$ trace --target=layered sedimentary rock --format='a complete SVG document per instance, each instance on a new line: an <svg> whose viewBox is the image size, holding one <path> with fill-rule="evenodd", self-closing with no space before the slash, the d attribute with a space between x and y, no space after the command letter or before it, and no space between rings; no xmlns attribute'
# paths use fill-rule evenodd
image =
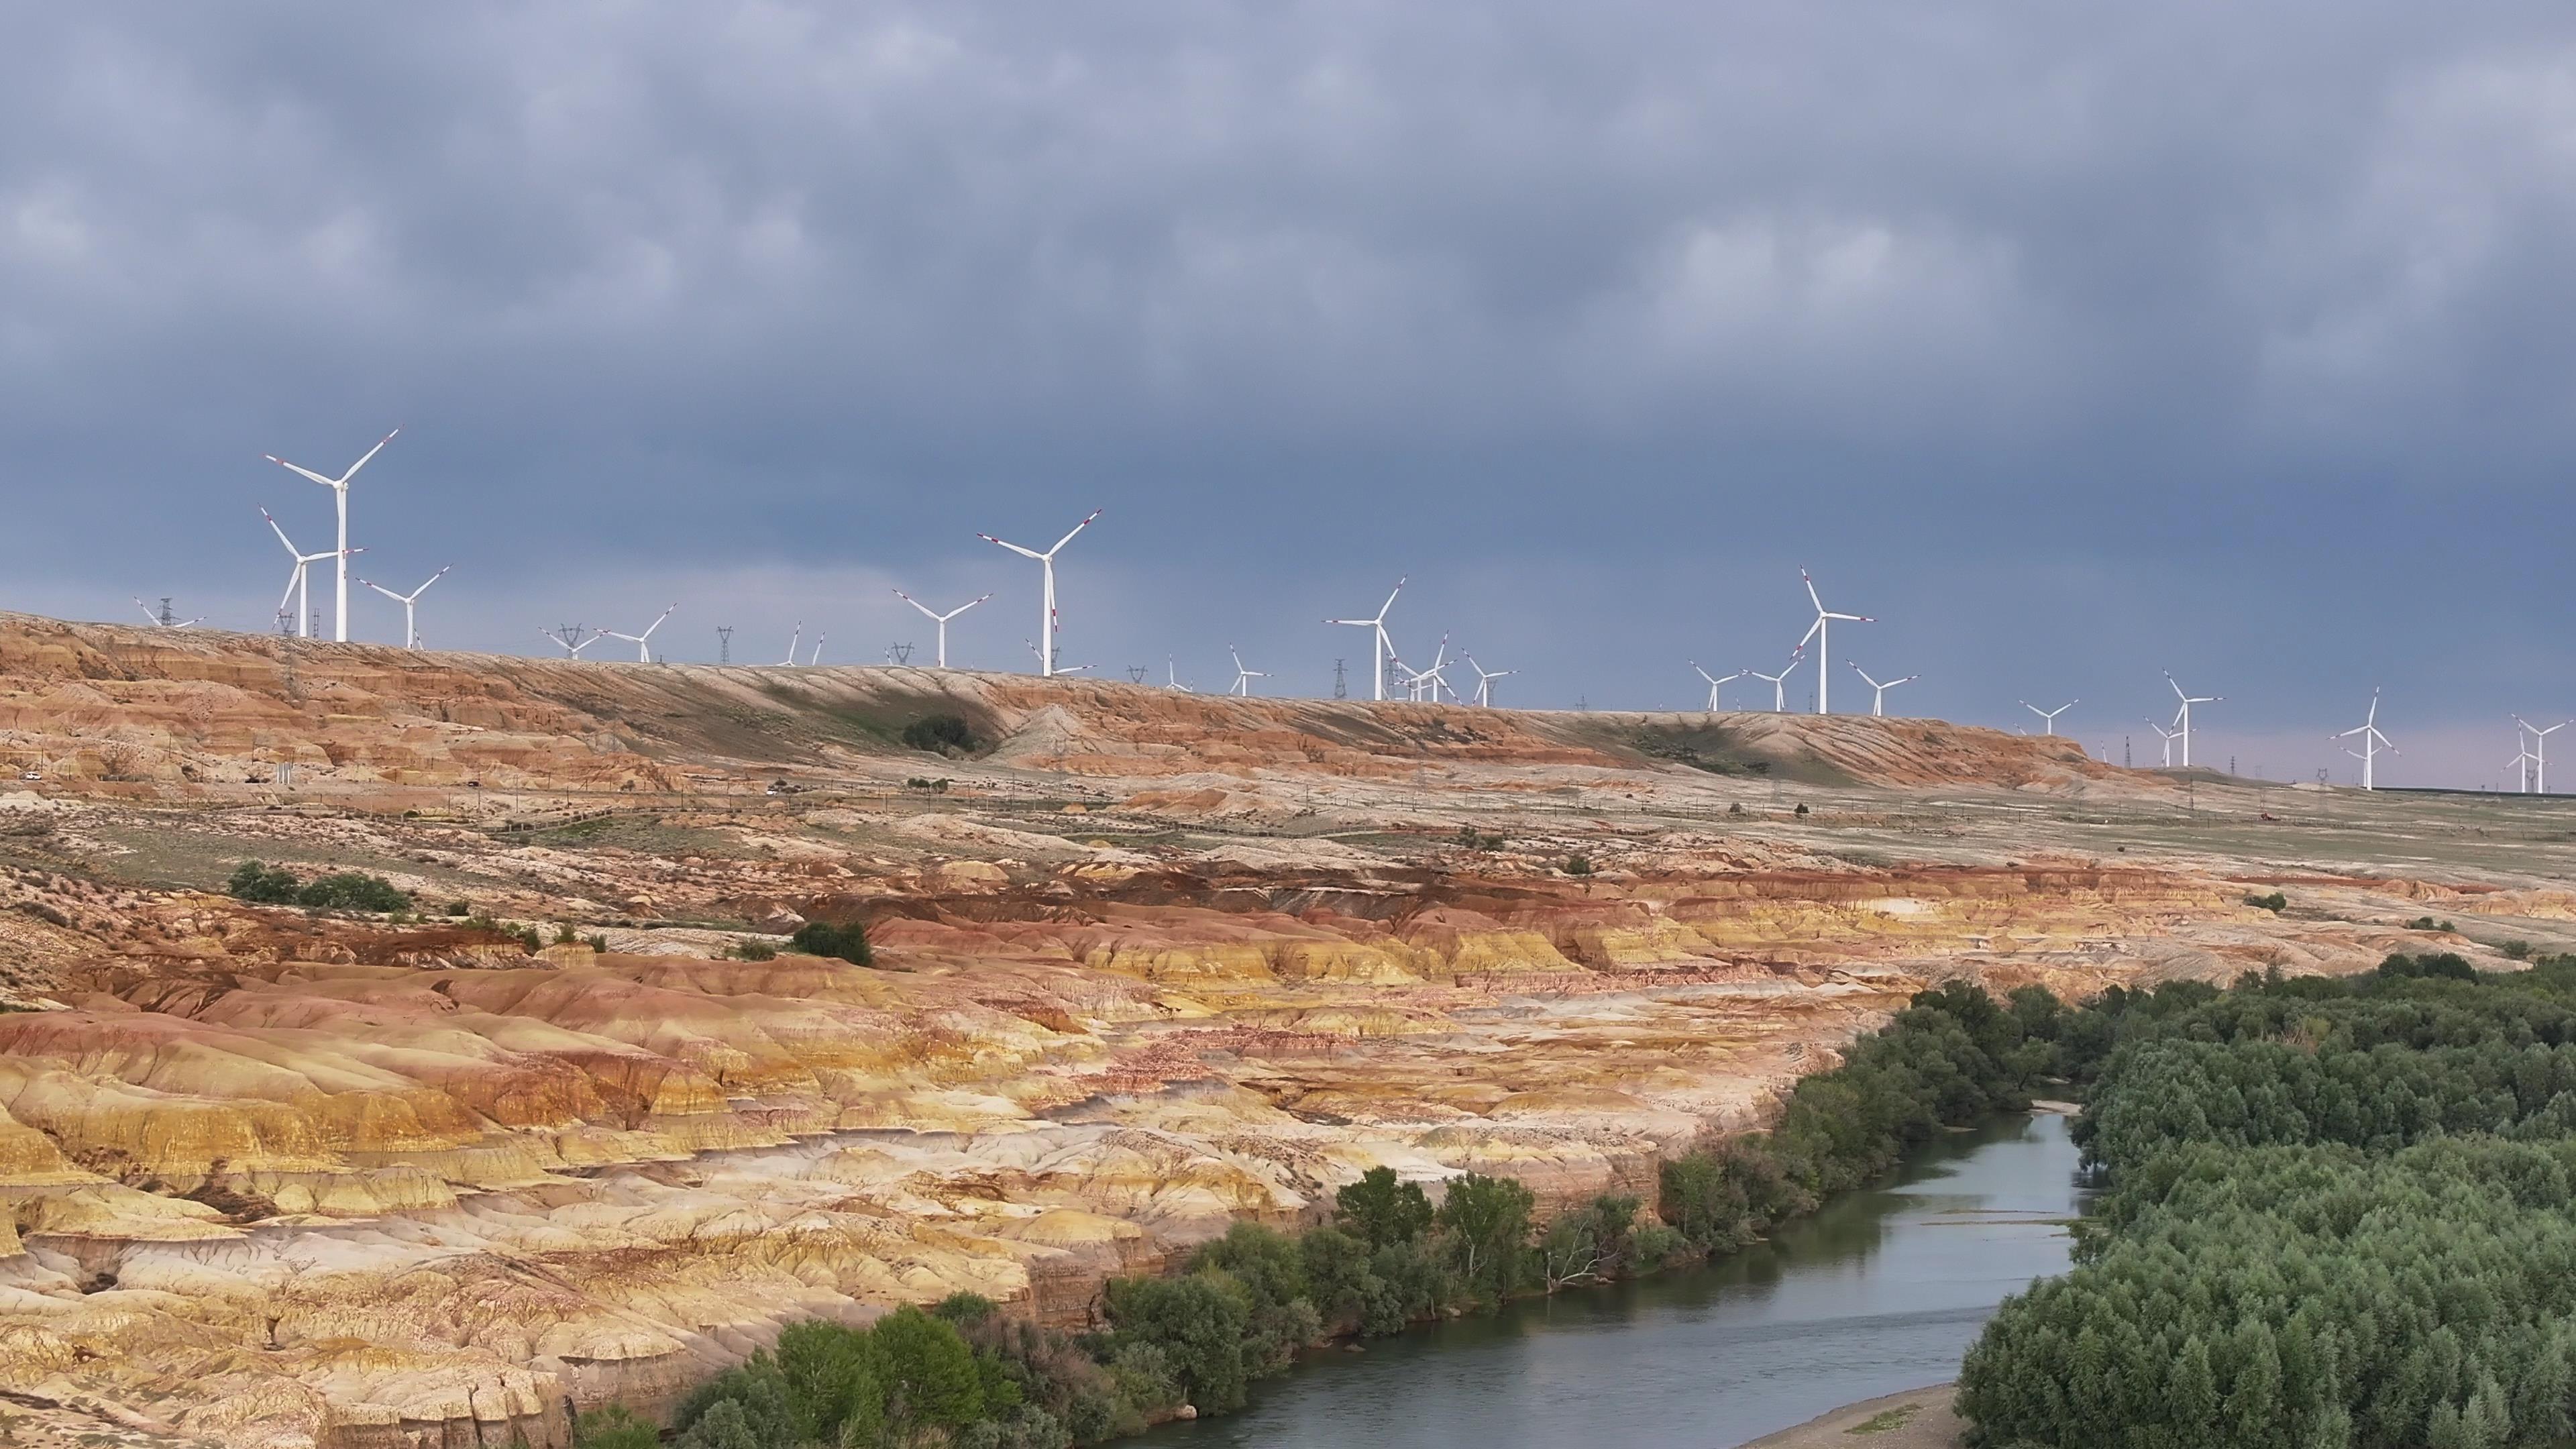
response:
<svg viewBox="0 0 2576 1449"><path fill-rule="evenodd" d="M1927 983L1956 977L2063 994L2260 969L2352 971L2394 949L2576 939L2556 828L2485 856L2492 821L2425 815L2405 872L2316 867L2317 850L2368 860L2373 840L2321 815L2296 839L2210 837L2164 778L2106 769L2066 744L1891 719L1547 714L1193 698L1162 691L916 670L717 670L562 664L0 620L0 739L41 777L0 803L1 1386L34 1434L179 1435L232 1446L563 1444L569 1406L619 1398L650 1409L802 1315L860 1316L969 1289L1059 1324L1088 1321L1106 1276L1158 1271L1232 1220L1315 1221L1337 1187L1379 1163L1433 1186L1467 1168L1521 1178L1549 1212L1609 1189L1651 1195L1659 1157L1761 1121L1784 1088ZM241 904L216 888L246 859L385 875L425 912L403 921ZM876 953L867 967L781 949L805 920L863 925ZM901 748L904 723L963 720L977 747L947 759ZM2204 787L2191 808L2270 822L2277 802Z"/></svg>

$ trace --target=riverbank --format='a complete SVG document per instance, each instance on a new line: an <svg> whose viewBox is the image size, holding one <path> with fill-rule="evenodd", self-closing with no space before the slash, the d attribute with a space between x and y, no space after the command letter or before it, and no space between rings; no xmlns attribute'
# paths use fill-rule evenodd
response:
<svg viewBox="0 0 2576 1449"><path fill-rule="evenodd" d="M1956 1449L1964 1442L1965 1424L1955 1411L1955 1384L1946 1383L1848 1404L1793 1427L1750 1442L1741 1449L1857 1449Z"/></svg>

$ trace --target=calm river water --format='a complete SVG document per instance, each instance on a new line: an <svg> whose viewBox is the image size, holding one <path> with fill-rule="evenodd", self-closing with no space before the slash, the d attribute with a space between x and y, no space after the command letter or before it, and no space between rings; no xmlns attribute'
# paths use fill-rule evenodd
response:
<svg viewBox="0 0 2576 1449"><path fill-rule="evenodd" d="M1163 1449L1548 1449L1599 1444L1632 1449L1726 1449L1854 1401L1948 1380L1996 1303L2036 1278L2065 1271L2070 1240L2061 1222L2081 1211L2076 1154L2062 1118L2042 1114L1951 1137L1919 1155L1890 1187L1849 1195L1752 1250L1709 1268L1516 1305L1505 1312L1368 1343L1366 1353L1328 1352L1259 1387L1249 1409L1228 1418L1166 1426L1135 1442Z"/></svg>

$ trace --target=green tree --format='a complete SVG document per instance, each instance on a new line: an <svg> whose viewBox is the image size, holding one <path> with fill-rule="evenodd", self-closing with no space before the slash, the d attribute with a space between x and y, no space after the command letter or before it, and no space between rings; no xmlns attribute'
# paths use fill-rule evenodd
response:
<svg viewBox="0 0 2576 1449"><path fill-rule="evenodd" d="M1220 1274L1200 1273L1177 1279L1114 1279L1107 1287L1107 1313L1119 1343L1149 1345L1160 1350L1174 1369L1188 1401L1203 1413L1226 1413L1243 1406L1249 1378L1244 1349L1252 1312L1242 1287Z"/></svg>
<svg viewBox="0 0 2576 1449"><path fill-rule="evenodd" d="M1452 1261L1469 1292L1497 1300L1517 1290L1526 1281L1531 1218L1536 1203L1532 1191L1519 1181L1468 1172L1451 1180L1435 1218L1452 1253Z"/></svg>
<svg viewBox="0 0 2576 1449"><path fill-rule="evenodd" d="M660 1438L654 1426L618 1402L576 1414L573 1430L574 1449L658 1449Z"/></svg>
<svg viewBox="0 0 2576 1449"><path fill-rule="evenodd" d="M898 1445L915 1442L926 1431L961 1427L980 1417L985 1407L982 1376L973 1352L953 1326L908 1304L878 1320L870 1332L882 1388L886 1436Z"/></svg>
<svg viewBox="0 0 2576 1449"><path fill-rule="evenodd" d="M884 1428L884 1393L878 1366L877 1345L873 1333L818 1319L788 1325L781 1333L774 1353L799 1436L824 1443L840 1443L845 1435L857 1443L874 1443Z"/></svg>
<svg viewBox="0 0 2576 1449"><path fill-rule="evenodd" d="M764 1438L753 1426L740 1401L725 1398L716 1402L674 1441L678 1449L773 1449L791 1442L784 1439Z"/></svg>
<svg viewBox="0 0 2576 1449"><path fill-rule="evenodd" d="M1430 1228L1436 1214L1420 1185L1399 1180L1392 1168L1381 1166L1368 1169L1358 1181L1340 1188L1335 1196L1340 1225L1375 1248L1413 1241Z"/></svg>

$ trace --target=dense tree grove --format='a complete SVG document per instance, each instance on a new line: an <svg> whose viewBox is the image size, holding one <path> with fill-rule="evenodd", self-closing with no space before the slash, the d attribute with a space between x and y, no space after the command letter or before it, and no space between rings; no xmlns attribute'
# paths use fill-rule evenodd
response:
<svg viewBox="0 0 2576 1449"><path fill-rule="evenodd" d="M1667 1162L1653 1212L1636 1197L1605 1195L1540 1223L1535 1196L1520 1182L1467 1172L1445 1182L1439 1199L1382 1167L1338 1191L1334 1222L1294 1235L1246 1222L1204 1246L1176 1277L1113 1280L1103 1294L1103 1330L1078 1336L1008 1318L988 1301L961 1294L929 1311L903 1308L863 1330L821 1321L791 1326L773 1349L707 1382L682 1405L671 1426L682 1449L825 1446L1063 1449L1134 1433L1183 1402L1208 1415L1240 1409L1254 1380L1285 1368L1299 1350L1334 1335L1374 1336L1529 1293L1617 1279L1744 1246L1781 1218L1810 1210L1826 1195L1882 1177L1908 1149L1940 1132L2022 1104L2037 1078L2069 1069L2071 1043L2110 1036L2109 1027L2031 988L2000 1004L1970 985L1917 994L1884 1031L1855 1041L1840 1066L1801 1081L1772 1129ZM625 1449L637 1425L607 1412L585 1417L577 1442L587 1449Z"/></svg>
<svg viewBox="0 0 2576 1449"><path fill-rule="evenodd" d="M2203 987L2110 997L2081 1013L2109 1021L2116 1044L2104 1057L2077 1136L2111 1185L2079 1237L2076 1270L2005 1303L1963 1365L1961 1404L1983 1444L2221 1449L2358 1445L2396 1449L2494 1449L2576 1442L2576 959L2545 960L2528 972L2481 976L2456 957L2393 958L2375 975L2347 980L2248 978L2222 994Z"/></svg>

